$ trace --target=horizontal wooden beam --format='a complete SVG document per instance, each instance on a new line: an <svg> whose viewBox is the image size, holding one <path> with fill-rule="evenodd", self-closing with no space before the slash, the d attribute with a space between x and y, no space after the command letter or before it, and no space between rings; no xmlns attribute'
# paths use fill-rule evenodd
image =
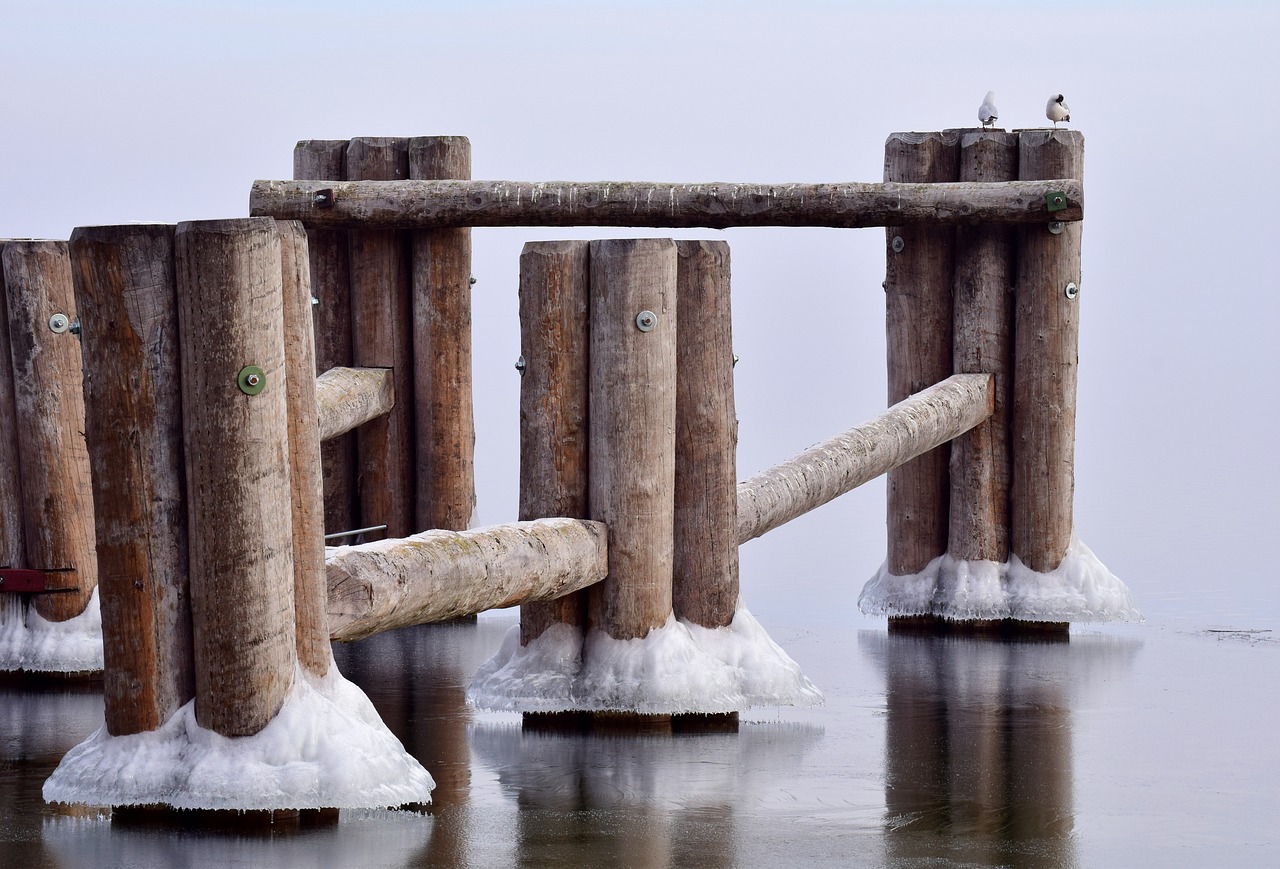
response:
<svg viewBox="0 0 1280 869"><path fill-rule="evenodd" d="M989 374L957 374L903 400L875 419L810 448L788 460L762 472L738 485L738 541L743 544L889 471L975 427L994 412L993 377Z"/></svg>
<svg viewBox="0 0 1280 869"><path fill-rule="evenodd" d="M330 369L316 379L316 398L320 429L320 438L322 442L336 437L389 412L395 402L394 386L390 368L342 368Z"/></svg>
<svg viewBox="0 0 1280 869"><path fill-rule="evenodd" d="M1081 220L1083 216L1083 183L1073 180L1024 181L989 183L829 183L789 184L602 182L536 182L444 180L354 181L258 180L253 184L250 200L251 215L300 220L309 228L337 227L427 229L444 227L553 226L698 227L768 226L861 227L935 223L958 224L1007 224Z"/></svg>
<svg viewBox="0 0 1280 869"><path fill-rule="evenodd" d="M379 541L341 550L328 558L328 615L332 640L350 641L395 628L441 621L528 602L551 600L600 582L607 573L607 527L601 522L554 518L487 527L463 532L430 531L400 539Z"/></svg>

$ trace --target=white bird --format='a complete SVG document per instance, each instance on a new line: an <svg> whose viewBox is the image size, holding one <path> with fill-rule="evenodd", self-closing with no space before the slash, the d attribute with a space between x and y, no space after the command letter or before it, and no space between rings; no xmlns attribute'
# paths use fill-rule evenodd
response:
<svg viewBox="0 0 1280 869"><path fill-rule="evenodd" d="M1070 111L1064 100L1063 94L1054 94L1049 99L1046 108L1046 117L1053 122L1056 129L1059 121L1070 121Z"/></svg>
<svg viewBox="0 0 1280 869"><path fill-rule="evenodd" d="M978 110L978 118L984 128L993 125L998 119L998 112L995 102L995 91L988 91L981 105Z"/></svg>

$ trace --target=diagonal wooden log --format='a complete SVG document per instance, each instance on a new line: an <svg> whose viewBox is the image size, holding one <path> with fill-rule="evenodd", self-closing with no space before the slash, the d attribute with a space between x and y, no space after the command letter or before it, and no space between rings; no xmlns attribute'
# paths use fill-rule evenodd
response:
<svg viewBox="0 0 1280 869"><path fill-rule="evenodd" d="M1073 179L1011 182L754 184L734 183L599 182L552 182L428 180L346 182L255 180L250 197L251 215L300 220L309 228L337 227L427 229L444 227L545 226L724 227L739 226L807 226L847 228L928 223L968 224L1076 221L1083 219L1083 184ZM1063 194L1051 207L1045 196Z"/></svg>
<svg viewBox="0 0 1280 869"><path fill-rule="evenodd" d="M316 378L316 399L321 442L335 438L389 412L395 402L394 382L389 368L333 368Z"/></svg>
<svg viewBox="0 0 1280 869"><path fill-rule="evenodd" d="M601 581L607 573L607 531L604 523L562 518L555 518L493 526L461 532L434 530L401 539L379 541L338 550L328 558L329 624L333 640L350 641L395 628L447 620L491 609L554 599Z"/></svg>
<svg viewBox="0 0 1280 869"><path fill-rule="evenodd" d="M740 544L760 536L973 428L992 414L994 398L991 374L957 374L900 402L875 419L810 448L788 460L738 484L738 539Z"/></svg>

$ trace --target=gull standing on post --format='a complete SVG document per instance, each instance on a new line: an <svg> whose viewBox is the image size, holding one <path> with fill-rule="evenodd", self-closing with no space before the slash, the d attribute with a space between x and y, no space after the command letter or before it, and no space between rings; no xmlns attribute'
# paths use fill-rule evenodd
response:
<svg viewBox="0 0 1280 869"><path fill-rule="evenodd" d="M983 127L988 127L993 125L998 119L998 112L995 102L995 91L988 91L978 111L978 117Z"/></svg>
<svg viewBox="0 0 1280 869"><path fill-rule="evenodd" d="M1056 129L1058 121L1070 122L1070 115L1068 106L1064 103L1064 96L1061 94L1055 94L1049 98L1046 109L1046 117L1053 122Z"/></svg>

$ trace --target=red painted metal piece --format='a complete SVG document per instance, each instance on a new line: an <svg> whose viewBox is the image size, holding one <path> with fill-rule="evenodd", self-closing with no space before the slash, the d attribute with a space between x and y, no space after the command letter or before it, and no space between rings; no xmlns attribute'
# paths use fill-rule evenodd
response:
<svg viewBox="0 0 1280 869"><path fill-rule="evenodd" d="M74 569L70 568L48 570L36 569L0 568L0 592L36 594L65 592L78 590L71 580L74 575Z"/></svg>

